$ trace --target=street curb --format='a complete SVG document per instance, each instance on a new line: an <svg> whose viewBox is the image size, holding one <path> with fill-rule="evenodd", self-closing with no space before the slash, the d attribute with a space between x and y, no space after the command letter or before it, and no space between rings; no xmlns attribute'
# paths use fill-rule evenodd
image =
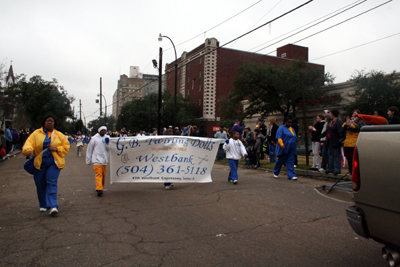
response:
<svg viewBox="0 0 400 267"><path fill-rule="evenodd" d="M314 179L320 180L337 181L341 179L342 177L346 175L346 174L342 174L335 176L332 174L326 174L322 172L316 171L307 170L299 169L296 168L295 171L297 176L301 176ZM254 169L250 167L246 166L238 166L245 169L260 170L262 170L268 172L273 172L273 169L261 168ZM350 174L348 174L347 173L347 177L343 178L342 181L351 181L352 179ZM230 165L226 163L215 162L217 164L226 165ZM281 172L281 173L286 174L286 172L282 171Z"/></svg>
<svg viewBox="0 0 400 267"><path fill-rule="evenodd" d="M4 159L2 158L0 158L0 163L1 163L12 158L17 156L17 155L22 153L21 149L20 151L18 151L12 154L8 157L4 157Z"/></svg>

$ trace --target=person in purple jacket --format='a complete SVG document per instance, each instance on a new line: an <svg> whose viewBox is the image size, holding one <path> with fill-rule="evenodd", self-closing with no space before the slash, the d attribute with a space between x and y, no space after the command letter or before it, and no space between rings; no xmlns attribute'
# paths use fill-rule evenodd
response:
<svg viewBox="0 0 400 267"><path fill-rule="evenodd" d="M242 133L244 130L244 126L240 126L239 124L240 122L239 120L235 120L234 126L231 129L232 134L234 131L235 133L235 131L239 133L239 138L241 141L242 137Z"/></svg>

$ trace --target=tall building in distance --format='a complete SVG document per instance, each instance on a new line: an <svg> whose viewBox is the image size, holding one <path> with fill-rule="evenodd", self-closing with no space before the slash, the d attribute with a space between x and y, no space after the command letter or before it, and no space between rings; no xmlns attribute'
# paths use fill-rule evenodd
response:
<svg viewBox="0 0 400 267"><path fill-rule="evenodd" d="M118 81L117 88L113 96L113 110L112 115L117 118L120 113L122 106L129 101L136 99L141 99L145 96L152 93L158 93L158 75L153 75L140 73L140 70L138 66L130 66L130 70L129 77L125 74L121 75Z"/></svg>
<svg viewBox="0 0 400 267"><path fill-rule="evenodd" d="M198 105L202 115L199 119L205 125L209 137L213 132L213 127L220 126L221 104L218 100L227 97L234 87L234 80L238 73L240 66L247 62L261 63L264 64L268 63L278 65L290 64L293 59L303 60L308 62L308 48L290 44L284 46L277 49L277 56L271 56L221 47L219 47L219 42L214 38L207 38L204 43L195 48L189 52L183 52L180 58L177 59L178 63L178 80L177 91L185 97L189 96L194 100L193 104ZM174 77L175 61L166 65L166 90L170 90L174 95ZM306 63L313 67L324 71L324 65ZM242 109L242 104L238 102L238 108ZM233 121L231 125L223 125L229 127L233 126Z"/></svg>

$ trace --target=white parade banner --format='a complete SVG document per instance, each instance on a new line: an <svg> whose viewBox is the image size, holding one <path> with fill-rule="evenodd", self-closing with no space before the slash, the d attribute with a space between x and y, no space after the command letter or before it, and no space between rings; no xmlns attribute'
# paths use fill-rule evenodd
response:
<svg viewBox="0 0 400 267"><path fill-rule="evenodd" d="M110 183L117 183L146 182L158 183L172 182L175 183L203 183L212 182L211 173L214 162L221 140L210 138L178 136L147 136L143 137L130 137L110 138Z"/></svg>

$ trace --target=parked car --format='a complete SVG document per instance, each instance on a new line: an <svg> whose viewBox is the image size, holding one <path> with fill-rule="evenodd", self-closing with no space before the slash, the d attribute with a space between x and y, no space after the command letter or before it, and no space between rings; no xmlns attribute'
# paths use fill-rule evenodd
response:
<svg viewBox="0 0 400 267"><path fill-rule="evenodd" d="M386 246L382 249L382 254L385 260L387 260L390 266L396 266L400 264L400 171L399 165L400 151L400 125L386 125L384 126L366 126L362 128L356 144L354 153L352 181L353 187L355 205L348 207L346 211L348 221L353 230L359 235L366 238L370 238Z"/></svg>

